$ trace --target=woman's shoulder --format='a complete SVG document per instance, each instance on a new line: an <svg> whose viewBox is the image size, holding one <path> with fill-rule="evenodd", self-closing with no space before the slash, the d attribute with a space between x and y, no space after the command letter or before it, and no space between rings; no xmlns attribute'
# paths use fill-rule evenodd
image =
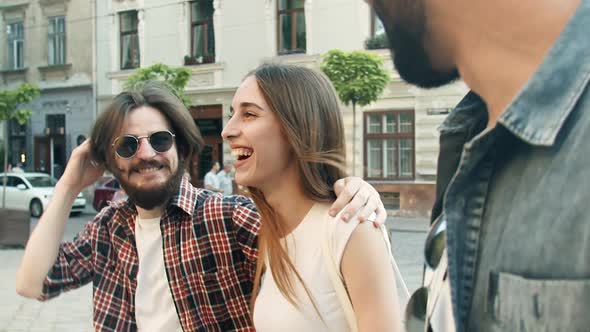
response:
<svg viewBox="0 0 590 332"><path fill-rule="evenodd" d="M354 216L347 221L343 221L341 218L343 213L342 211L333 217L329 215L329 209L333 202L326 202L324 203L317 203L321 206L317 210L321 212L321 218L316 219L316 224L318 233L322 234L321 242L326 242L329 247L331 253L339 262L348 242L354 232L361 224L356 216Z"/></svg>
<svg viewBox="0 0 590 332"><path fill-rule="evenodd" d="M373 228L372 223L368 222L361 223L356 215L351 217L348 221L343 221L341 218L343 211L339 212L335 217L329 216L329 210L333 202L329 201L327 202L317 202L312 208L308 217L311 223L306 227L307 235L312 235L308 232L313 232L313 238L318 239L321 243L325 242L329 247L332 255L339 260L348 242L354 233L358 232L367 233L372 233L370 228ZM367 230L361 230L361 228L367 228ZM370 234L368 238L373 238ZM361 237L366 239L366 236Z"/></svg>

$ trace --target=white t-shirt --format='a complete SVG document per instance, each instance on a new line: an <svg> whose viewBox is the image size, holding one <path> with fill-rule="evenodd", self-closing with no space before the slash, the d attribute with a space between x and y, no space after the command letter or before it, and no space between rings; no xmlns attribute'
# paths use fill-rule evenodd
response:
<svg viewBox="0 0 590 332"><path fill-rule="evenodd" d="M211 171L207 173L204 178L204 184L206 189L208 189L207 186L210 186L216 189L220 189L220 184L216 174Z"/></svg>
<svg viewBox="0 0 590 332"><path fill-rule="evenodd" d="M141 219L137 217L135 225L135 233L139 262L139 268L137 278L137 287L135 297L135 314L138 331L159 331L182 332L180 322L172 296L165 269L160 226L160 218L148 219Z"/></svg>
<svg viewBox="0 0 590 332"><path fill-rule="evenodd" d="M350 331L345 315L331 281L326 266L326 259L322 252L323 242L332 239L331 251L339 266L346 245L352 233L359 223L355 220L347 223L334 220L327 220L330 203L316 203L310 210L301 223L285 239L289 256L308 289L314 298L324 321L318 316L309 297L299 282L295 282L299 309L292 305L280 292L269 269L263 276L261 288L256 300L254 311L254 324L257 332L272 331Z"/></svg>
<svg viewBox="0 0 590 332"><path fill-rule="evenodd" d="M223 189L223 194L226 195L232 195L233 191L233 187L232 180L231 176L223 170L221 170L217 175L221 189Z"/></svg>

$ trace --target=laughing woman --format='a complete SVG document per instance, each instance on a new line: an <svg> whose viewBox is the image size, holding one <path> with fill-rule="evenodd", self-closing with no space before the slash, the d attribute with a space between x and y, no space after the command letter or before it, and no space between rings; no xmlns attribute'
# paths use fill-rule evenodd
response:
<svg viewBox="0 0 590 332"><path fill-rule="evenodd" d="M261 214L262 222L259 239L260 252L252 301L254 325L258 331L401 331L400 315L394 274L389 261L389 256L381 231L370 224L353 221L346 223L332 221L327 212L335 197L332 187L336 180L345 176L345 149L341 115L334 89L327 78L322 74L306 68L282 65L263 65L247 76L235 94L232 104L232 115L221 135L228 141L237 160L234 165L236 183L248 187ZM330 276L330 262L334 263L334 269L340 276L339 282L346 287L346 298L355 310L347 314L335 281Z"/></svg>

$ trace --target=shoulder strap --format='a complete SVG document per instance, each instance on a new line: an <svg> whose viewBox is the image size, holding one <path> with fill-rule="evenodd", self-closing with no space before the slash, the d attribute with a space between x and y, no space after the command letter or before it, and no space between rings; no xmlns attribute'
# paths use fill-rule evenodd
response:
<svg viewBox="0 0 590 332"><path fill-rule="evenodd" d="M381 224L380 228L390 257L390 261L393 269L395 273L397 281L399 281L399 286L401 286L403 293L406 298L406 302L410 298L410 294L408 288L398 267L394 257L388 233L385 226Z"/></svg>
<svg viewBox="0 0 590 332"><path fill-rule="evenodd" d="M333 240L328 231L329 222L338 222L333 220L324 220L324 236L325 238L322 244L322 251L331 282L335 290L340 303L345 313L347 321L353 332L358 331L356 316L348 293L344 284L343 277L340 272L339 265L336 261L331 249L332 242ZM407 300L410 298L409 291L392 253L391 245L387 231L384 225L380 227L390 258L390 262L404 294Z"/></svg>
<svg viewBox="0 0 590 332"><path fill-rule="evenodd" d="M358 332L356 317L347 291L344 285L343 278L339 270L339 266L336 261L331 249L332 241L328 227L330 222L339 222L332 220L324 220L324 241L322 241L322 249L323 255L331 282L335 290L337 296L345 314L349 327L352 332Z"/></svg>

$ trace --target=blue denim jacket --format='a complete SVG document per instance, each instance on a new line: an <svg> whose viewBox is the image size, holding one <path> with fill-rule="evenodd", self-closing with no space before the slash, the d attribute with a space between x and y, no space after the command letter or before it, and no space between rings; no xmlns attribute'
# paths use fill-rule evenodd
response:
<svg viewBox="0 0 590 332"><path fill-rule="evenodd" d="M441 206L446 219L449 269L454 314L458 331L590 331L590 41L590 0L584 0L536 72L500 118L496 127L486 131L487 115L484 101L473 93L468 94L441 126L441 161L448 165L458 165L451 179L440 179L444 186L449 180ZM446 156L460 158L456 162L445 160Z"/></svg>

